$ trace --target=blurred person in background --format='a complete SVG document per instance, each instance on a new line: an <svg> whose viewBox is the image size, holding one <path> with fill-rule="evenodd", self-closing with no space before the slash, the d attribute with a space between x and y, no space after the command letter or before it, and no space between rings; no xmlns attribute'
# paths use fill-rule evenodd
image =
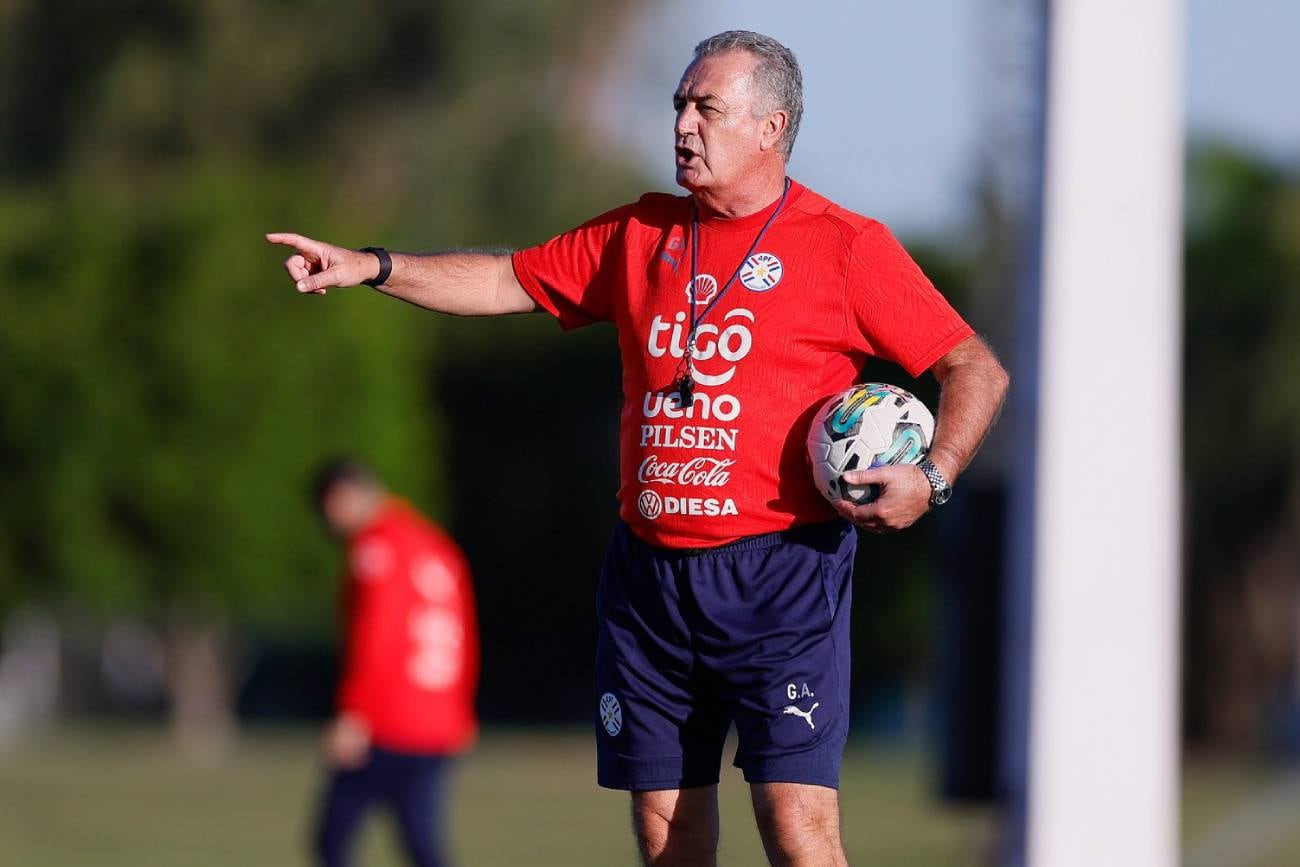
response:
<svg viewBox="0 0 1300 867"><path fill-rule="evenodd" d="M346 546L346 576L343 597L343 656L336 715L325 732L324 749L330 772L315 832L315 852L322 867L341 867L349 862L349 849L363 816L373 806L386 806L394 811L404 848L416 867L447 865L443 832L451 758L469 748L478 731L474 703L478 672L478 643L473 592L466 557L448 534L403 501L389 494L368 466L351 458L327 462L319 471L312 492L327 528Z"/></svg>
<svg viewBox="0 0 1300 867"><path fill-rule="evenodd" d="M623 372L620 515L601 576L594 712L600 785L631 791L634 829L645 864L714 865L719 834L717 790L724 737L734 721L740 741L734 761L749 782L758 828L772 864L843 865L838 800L840 763L848 732L850 580L858 527L876 533L900 531L946 500L992 424L1007 388L1007 376L988 348L943 298L882 224L848 211L787 177L786 167L802 113L802 77L793 54L776 40L749 31L728 31L699 43L674 95L677 182L691 195L648 194L541 245L511 254L393 254L381 248L345 249L287 233L266 238L294 249L284 266L302 294L363 283L424 308L463 316L547 311L566 329L609 320L617 325ZM811 481L803 450L808 424L820 399L848 387L869 355L894 360L914 376L931 370L942 383L937 429L926 462L847 473L846 482L880 486L874 503L828 505Z"/></svg>

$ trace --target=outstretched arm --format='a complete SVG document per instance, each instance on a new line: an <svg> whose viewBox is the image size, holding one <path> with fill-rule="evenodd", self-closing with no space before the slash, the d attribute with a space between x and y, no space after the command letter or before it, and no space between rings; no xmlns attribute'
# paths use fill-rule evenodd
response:
<svg viewBox="0 0 1300 867"><path fill-rule="evenodd" d="M509 255L453 252L423 255L392 253L392 272L379 291L424 308L448 314L470 316L533 312L538 306L517 281ZM329 288L355 286L379 275L379 263L375 254L338 247L291 233L272 233L265 236L268 242L289 247L295 252L283 263L298 292L306 294L325 294Z"/></svg>
<svg viewBox="0 0 1300 867"><path fill-rule="evenodd" d="M937 422L929 457L950 484L965 470L983 442L1002 405L1010 378L987 345L977 337L971 336L946 354L930 368L942 385ZM837 511L857 525L871 532L896 532L909 526L928 510L932 489L921 470L914 465L898 465L845 473L844 480L853 485L877 484L881 486L880 496L868 505L856 506L844 500L836 504Z"/></svg>

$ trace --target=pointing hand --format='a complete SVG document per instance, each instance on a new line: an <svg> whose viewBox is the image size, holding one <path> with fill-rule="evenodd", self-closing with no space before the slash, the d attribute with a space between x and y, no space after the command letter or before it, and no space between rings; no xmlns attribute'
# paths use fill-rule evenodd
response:
<svg viewBox="0 0 1300 867"><path fill-rule="evenodd" d="M323 243L293 233L270 233L265 236L268 242L289 247L295 251L284 263L284 267L295 284L297 291L306 294L325 294L328 288L354 286L379 275L379 263L376 255L351 250Z"/></svg>

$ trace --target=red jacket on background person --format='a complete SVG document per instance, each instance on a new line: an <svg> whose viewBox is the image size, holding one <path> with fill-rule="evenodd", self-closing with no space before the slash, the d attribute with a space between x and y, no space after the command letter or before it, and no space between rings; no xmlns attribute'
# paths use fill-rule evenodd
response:
<svg viewBox="0 0 1300 867"><path fill-rule="evenodd" d="M374 746L395 751L442 754L462 751L472 743L478 731L474 705L479 665L479 649L474 600L467 559L451 537L400 499L387 498L373 520L347 541L347 572L343 603L345 645L342 675L337 695L337 710L365 720Z"/></svg>

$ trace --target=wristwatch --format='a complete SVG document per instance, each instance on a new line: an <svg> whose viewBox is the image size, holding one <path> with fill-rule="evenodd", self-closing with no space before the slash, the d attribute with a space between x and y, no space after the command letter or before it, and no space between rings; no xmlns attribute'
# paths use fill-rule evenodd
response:
<svg viewBox="0 0 1300 867"><path fill-rule="evenodd" d="M952 494L952 487L939 470L927 457L919 462L918 466L925 475L930 484L932 491L929 501L931 506L940 506L947 502Z"/></svg>
<svg viewBox="0 0 1300 867"><path fill-rule="evenodd" d="M390 254L384 247L362 247L358 252L374 254L379 261L379 271L374 278L362 281L364 285L378 287L385 284L391 274L392 268L392 260Z"/></svg>

